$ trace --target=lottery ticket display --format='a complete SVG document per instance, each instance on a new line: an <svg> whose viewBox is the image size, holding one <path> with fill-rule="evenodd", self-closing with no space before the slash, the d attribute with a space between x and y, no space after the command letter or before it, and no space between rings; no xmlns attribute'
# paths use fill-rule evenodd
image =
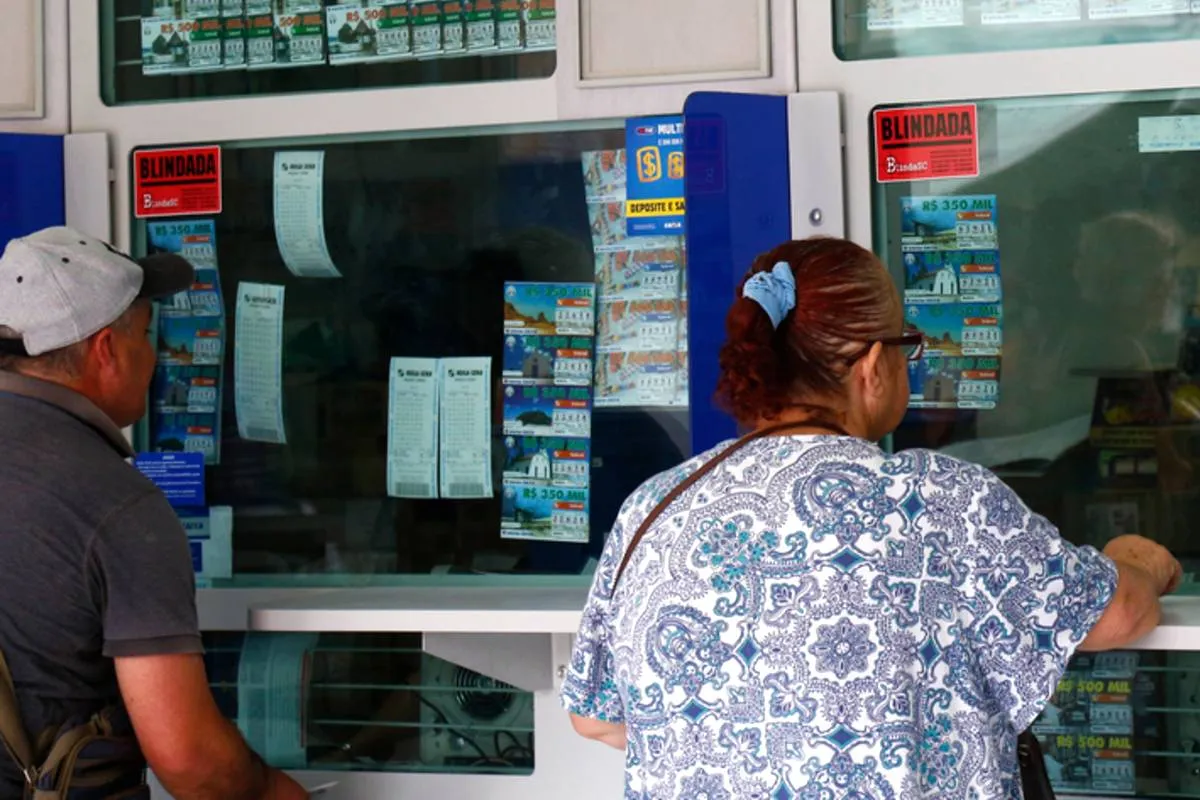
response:
<svg viewBox="0 0 1200 800"><path fill-rule="evenodd" d="M283 286L243 282L237 286L236 340L234 358L235 403L239 436L244 439L279 444L287 444L284 424L282 387L282 338L285 291Z"/></svg>
<svg viewBox="0 0 1200 800"><path fill-rule="evenodd" d="M1133 750L1135 705L1154 691L1153 683L1138 673L1139 654L1134 651L1095 654L1082 654L1074 658L1058 684L1054 695L1032 727L1046 757L1047 770L1054 789L1062 792L1133 793L1136 774Z"/></svg>
<svg viewBox="0 0 1200 800"><path fill-rule="evenodd" d="M589 283L514 283L505 284L503 373L502 379L504 455L501 532L503 538L587 543L589 533L589 498L592 379L594 370L595 286Z"/></svg>
<svg viewBox="0 0 1200 800"><path fill-rule="evenodd" d="M438 424L440 369L437 359L397 358L390 359L389 380L388 470L387 477L388 494L393 497L432 498L438 496Z"/></svg>
<svg viewBox="0 0 1200 800"><path fill-rule="evenodd" d="M901 255L904 271L904 294L906 321L924 334L924 357L909 364L910 406L916 408L994 409L999 399L1000 359L1003 345L1002 322L1002 289L995 195L901 197Z"/></svg>
<svg viewBox="0 0 1200 800"><path fill-rule="evenodd" d="M365 0L344 3L315 0L164 0L152 4L151 15L141 19L142 72L147 76L238 69L269 69L330 64L335 66L423 58L449 58L488 53L513 53L555 50L557 39L555 0Z"/></svg>
<svg viewBox="0 0 1200 800"><path fill-rule="evenodd" d="M179 253L191 262L195 270L195 280L190 288L159 304L156 325L157 366L151 392L150 450L157 452L203 452L207 464L219 464L221 381L225 331L222 293L217 261L215 226L211 219L185 222L157 222L147 225L149 251Z"/></svg>
<svg viewBox="0 0 1200 800"><path fill-rule="evenodd" d="M868 0L867 17L867 30L883 30L955 26L964 25L964 0Z"/></svg>
<svg viewBox="0 0 1200 800"><path fill-rule="evenodd" d="M595 398L596 407L637 406L686 406L688 397L686 312L687 304L683 239L677 236L629 236L626 218L627 163L625 150L583 152L582 163L592 231L597 295Z"/></svg>

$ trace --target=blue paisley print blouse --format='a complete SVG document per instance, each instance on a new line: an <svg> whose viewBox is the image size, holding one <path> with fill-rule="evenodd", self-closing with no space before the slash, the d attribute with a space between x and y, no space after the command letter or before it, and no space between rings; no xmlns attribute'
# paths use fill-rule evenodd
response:
<svg viewBox="0 0 1200 800"><path fill-rule="evenodd" d="M1036 718L1074 651L1100 617L1115 592L1117 573L1113 563L1094 549L1065 543L1050 522L1030 512L1012 490L984 468L926 450L887 454L874 445L848 437L790 436L753 441L682 495L646 534L611 600L612 582L629 538L667 492L728 443L647 481L624 503L597 570L562 692L564 706L577 715L626 724L626 800L807 800L919 798L1020 798L1014 736Z"/></svg>

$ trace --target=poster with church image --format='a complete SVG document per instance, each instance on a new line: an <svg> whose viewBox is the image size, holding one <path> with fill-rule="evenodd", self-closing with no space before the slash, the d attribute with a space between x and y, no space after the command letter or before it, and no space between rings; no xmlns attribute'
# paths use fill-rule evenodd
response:
<svg viewBox="0 0 1200 800"><path fill-rule="evenodd" d="M974 302L998 302L1002 299L999 253L991 250L963 250L959 251L905 251L902 257L904 269L906 302L916 304Z"/></svg>
<svg viewBox="0 0 1200 800"><path fill-rule="evenodd" d="M999 368L1000 360L998 356L931 356L909 363L910 408L932 408L995 409L999 394Z"/></svg>

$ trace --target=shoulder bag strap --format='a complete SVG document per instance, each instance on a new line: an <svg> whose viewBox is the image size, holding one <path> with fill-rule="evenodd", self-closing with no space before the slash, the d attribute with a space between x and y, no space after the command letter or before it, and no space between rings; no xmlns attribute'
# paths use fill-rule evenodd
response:
<svg viewBox="0 0 1200 800"><path fill-rule="evenodd" d="M36 780L33 749L22 721L14 685L8 665L2 653L0 653L0 740L25 777L27 781Z"/></svg>
<svg viewBox="0 0 1200 800"><path fill-rule="evenodd" d="M824 429L842 435L847 435L840 426L814 421L780 423L762 428L744 435L723 451L712 458L670 491L645 517L628 544L614 579L611 596L615 595L616 589L627 566L636 548L644 537L649 528L670 505L699 480L718 466L729 457L752 441L786 430L803 427Z"/></svg>

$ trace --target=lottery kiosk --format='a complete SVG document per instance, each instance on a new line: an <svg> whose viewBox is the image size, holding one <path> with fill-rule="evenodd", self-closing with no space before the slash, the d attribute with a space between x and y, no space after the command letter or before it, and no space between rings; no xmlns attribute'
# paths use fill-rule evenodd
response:
<svg viewBox="0 0 1200 800"><path fill-rule="evenodd" d="M1200 505L1199 303L1200 89L1200 4L1181 0L738 0L531 0L304 2L289 0L68 0L71 133L62 151L68 220L136 252L180 251L197 265L196 285L156 311L158 366L147 416L131 433L143 457L190 479L174 501L191 539L210 679L221 706L263 756L334 798L462 796L483 799L620 796L621 755L575 736L555 699L596 559L621 502L641 481L734 432L712 401L723 312L751 257L783 239L846 234L884 257L928 346L911 371L912 409L888 447L931 447L989 465L1074 542L1096 544L1133 530L1167 543L1192 567L1200 551L1189 531ZM1094 796L1200 797L1200 600L1190 582L1169 604L1164 625L1132 650L1075 661L1038 726L1058 791Z"/></svg>

